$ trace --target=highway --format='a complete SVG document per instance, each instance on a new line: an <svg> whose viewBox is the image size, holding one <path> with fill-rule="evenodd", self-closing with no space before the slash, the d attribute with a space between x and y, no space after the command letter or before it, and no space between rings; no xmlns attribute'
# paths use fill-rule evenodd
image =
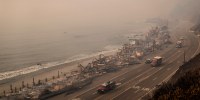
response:
<svg viewBox="0 0 200 100"><path fill-rule="evenodd" d="M180 36L184 36L185 37L184 46L183 48L175 48L175 44L170 45L170 46L162 51L158 51L148 56L149 58L154 56L159 55L163 57L163 63L161 66L157 67L153 67L147 64L142 64L131 66L119 72L114 73L110 73L97 78L92 84L81 89L75 93L68 95L62 94L52 98L49 100L69 100L73 99L88 100L133 100L142 99L145 95L149 93L158 85L169 80L170 78L178 69L183 63L184 59L183 61L184 56L183 55L185 50L186 57L186 61L187 61L195 56L200 51L200 47L199 38L191 33L188 32L180 29L175 32L178 33L174 35L174 41L178 40ZM117 88L105 94L98 94L96 91L99 85L109 80L116 81L117 83L121 83L117 86Z"/></svg>

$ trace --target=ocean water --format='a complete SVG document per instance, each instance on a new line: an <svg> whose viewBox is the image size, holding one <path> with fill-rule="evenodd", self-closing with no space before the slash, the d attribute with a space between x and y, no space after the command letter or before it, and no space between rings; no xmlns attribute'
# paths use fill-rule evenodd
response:
<svg viewBox="0 0 200 100"><path fill-rule="evenodd" d="M59 33L28 33L22 34L24 33L14 34L1 34L0 41L0 80L7 78L10 78L19 75L33 72L44 68L48 68L57 65L70 62L76 60L85 58L97 54L101 52L104 52L118 48L121 40L120 41L116 34L116 36L109 37L109 35L106 36L102 34L71 34L67 32L63 32ZM36 64L42 64L42 66L38 65Z"/></svg>
<svg viewBox="0 0 200 100"><path fill-rule="evenodd" d="M93 35L79 35L81 36L75 35L68 35L67 33L53 34L45 34L37 35L37 32L34 37L34 34L17 34L14 37L12 33L11 36L7 35L1 35L0 40L0 71L2 72L6 71L19 69L32 65L39 63L51 62L52 61L57 61L65 59L69 59L79 55L85 55L97 52L106 49L105 47L109 45L116 44L118 43L114 42L113 42L109 40L109 38L103 36Z"/></svg>

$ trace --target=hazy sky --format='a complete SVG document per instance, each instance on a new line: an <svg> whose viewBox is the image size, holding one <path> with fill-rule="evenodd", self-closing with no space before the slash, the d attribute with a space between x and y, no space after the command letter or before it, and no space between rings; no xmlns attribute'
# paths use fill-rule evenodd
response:
<svg viewBox="0 0 200 100"><path fill-rule="evenodd" d="M0 0L0 32L13 32L46 31L48 30L52 31L74 29L92 27L99 27L120 24L131 22L139 21L148 18L160 17L161 18L167 18L171 11L177 3L178 1L180 2L181 0Z"/></svg>

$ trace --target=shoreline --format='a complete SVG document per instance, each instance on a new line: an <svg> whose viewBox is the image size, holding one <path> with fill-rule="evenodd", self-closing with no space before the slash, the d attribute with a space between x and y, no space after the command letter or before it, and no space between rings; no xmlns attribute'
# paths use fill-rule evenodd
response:
<svg viewBox="0 0 200 100"><path fill-rule="evenodd" d="M84 58L70 62L64 63L59 65L53 66L49 68L45 68L37 71L26 74L21 75L6 79L0 81L0 94L2 94L4 90L7 92L11 91L10 90L10 86L12 83L12 86L17 88L18 89L22 86L22 82L23 80L26 85L28 83L31 87L33 80L33 76L36 83L39 80L45 80L45 78L52 78L52 77L57 75L58 74L58 70L61 74L61 75L65 73L69 73L74 70L77 69L77 66L79 63L83 65L86 65L93 60L93 59L98 57L100 53L101 54L108 55L112 55L116 53L117 50L111 50L109 51L103 52L99 52L94 55Z"/></svg>
<svg viewBox="0 0 200 100"><path fill-rule="evenodd" d="M62 65L68 63L72 63L77 61L81 61L81 60L90 58L96 56L98 56L100 54L105 54L109 52L115 51L118 49L112 49L110 50L106 50L94 53L89 54L79 57L74 58L70 58L65 60L56 61L43 63L38 63L34 65L30 65L29 67L21 68L22 69L13 70L2 72L0 72L0 83L3 80L9 79L19 76L28 74L36 72L42 70L46 69L50 69L50 68Z"/></svg>

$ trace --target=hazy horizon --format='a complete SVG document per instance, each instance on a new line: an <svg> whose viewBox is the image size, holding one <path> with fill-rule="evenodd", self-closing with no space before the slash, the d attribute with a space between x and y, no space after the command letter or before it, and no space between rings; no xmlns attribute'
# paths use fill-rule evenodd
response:
<svg viewBox="0 0 200 100"><path fill-rule="evenodd" d="M25 33L29 32L34 33L47 32L62 32L74 30L80 29L79 30L91 29L94 28L101 27L109 29L116 28L123 26L124 24L135 23L139 21L143 21L149 18L161 18L168 19L169 16L172 10L175 6L179 0L172 1L164 0L156 0L152 1L142 0L95 0L55 0L57 1L51 0L14 0L16 1L10 0L2 0L0 10L1 15L0 16L0 34L5 33Z"/></svg>

